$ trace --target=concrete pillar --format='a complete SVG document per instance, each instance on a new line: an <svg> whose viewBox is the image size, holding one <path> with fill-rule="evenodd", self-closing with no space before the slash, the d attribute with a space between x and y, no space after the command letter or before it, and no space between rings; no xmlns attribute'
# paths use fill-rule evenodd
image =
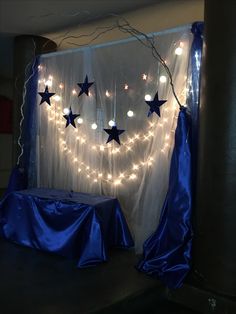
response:
<svg viewBox="0 0 236 314"><path fill-rule="evenodd" d="M13 119L13 167L16 163L17 159L20 152L20 149L17 143L18 138L20 133L20 123L21 115L20 108L22 104L22 100L23 90L25 80L28 76L30 68L35 56L44 53L51 52L56 50L57 46L54 42L46 38L39 36L26 35L23 35L15 37L14 48L14 96Z"/></svg>
<svg viewBox="0 0 236 314"><path fill-rule="evenodd" d="M198 177L197 200L195 216L194 269L202 281L202 288L230 296L236 296L236 38L235 34L236 24L235 14L236 10L236 2L232 0L221 1L205 0L205 41L200 114L199 161L198 170Z"/></svg>

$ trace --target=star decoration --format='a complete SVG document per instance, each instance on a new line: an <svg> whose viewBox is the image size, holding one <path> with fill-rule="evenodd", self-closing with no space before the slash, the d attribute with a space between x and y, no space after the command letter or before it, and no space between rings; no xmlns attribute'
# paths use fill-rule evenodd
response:
<svg viewBox="0 0 236 314"><path fill-rule="evenodd" d="M70 106L70 111L68 115L63 115L63 117L67 120L66 124L66 128L70 123L73 127L77 128L76 127L74 120L79 116L81 115L79 114L73 114L71 107Z"/></svg>
<svg viewBox="0 0 236 314"><path fill-rule="evenodd" d="M114 140L120 145L119 135L120 135L124 132L126 131L124 130L120 130L116 128L118 127L114 126L110 129L104 129L104 130L108 135L109 133L109 135L108 139L106 143L110 142L110 141Z"/></svg>
<svg viewBox="0 0 236 314"><path fill-rule="evenodd" d="M160 106L164 104L167 100L159 100L158 95L158 91L155 95L154 99L151 101L146 101L146 102L150 107L148 114L148 118L153 112L157 112L156 113L160 118Z"/></svg>
<svg viewBox="0 0 236 314"><path fill-rule="evenodd" d="M48 89L48 85L47 87L46 85L45 90L44 92L40 92L38 93L42 98L40 104L40 105L45 102L46 102L50 105L51 105L50 100L50 96L51 98L54 94L55 96L55 93L49 93Z"/></svg>
<svg viewBox="0 0 236 314"><path fill-rule="evenodd" d="M89 88L95 83L93 82L88 82L88 77L87 74L83 83L77 83L77 84L81 89L79 94L78 97L84 93L88 96L89 92Z"/></svg>

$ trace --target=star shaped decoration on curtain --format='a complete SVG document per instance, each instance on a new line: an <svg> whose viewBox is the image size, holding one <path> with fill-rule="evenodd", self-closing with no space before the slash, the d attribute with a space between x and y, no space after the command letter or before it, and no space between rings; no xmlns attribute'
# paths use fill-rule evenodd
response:
<svg viewBox="0 0 236 314"><path fill-rule="evenodd" d="M51 98L54 94L55 96L55 93L50 93L48 89L48 85L47 87L46 85L45 90L46 91L37 93L42 97L41 100L40 105L45 102L46 102L50 105L51 105L50 100L50 96Z"/></svg>
<svg viewBox="0 0 236 314"><path fill-rule="evenodd" d="M154 112L160 117L160 106L161 106L168 100L159 100L158 95L158 91L155 95L154 99L150 101L146 101L147 105L148 104L150 108L148 113L148 117L152 115L153 111Z"/></svg>
<svg viewBox="0 0 236 314"><path fill-rule="evenodd" d="M88 96L89 92L89 88L95 83L93 82L88 82L88 77L87 74L83 83L77 83L77 84L81 89L79 94L78 97L84 93Z"/></svg>
<svg viewBox="0 0 236 314"><path fill-rule="evenodd" d="M71 107L70 106L70 111L68 115L63 115L63 117L67 120L66 125L67 128L70 123L75 129L76 127L74 120L79 116L81 115L79 114L73 114Z"/></svg>
<svg viewBox="0 0 236 314"><path fill-rule="evenodd" d="M109 135L108 139L106 143L111 142L109 141L115 140L120 146L120 142L119 135L120 135L124 132L126 131L124 130L120 130L116 128L118 127L114 126L110 129L104 129L104 130L108 135L109 133Z"/></svg>

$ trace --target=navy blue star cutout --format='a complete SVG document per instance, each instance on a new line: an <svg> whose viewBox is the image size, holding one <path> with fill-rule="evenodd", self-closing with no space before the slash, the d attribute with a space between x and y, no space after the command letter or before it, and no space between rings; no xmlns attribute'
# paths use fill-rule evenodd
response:
<svg viewBox="0 0 236 314"><path fill-rule="evenodd" d="M46 85L45 90L44 92L40 92L38 93L42 98L40 104L40 105L45 102L46 102L50 105L51 105L50 100L50 96L51 98L54 94L55 96L55 93L49 93L48 89L48 85L47 87Z"/></svg>
<svg viewBox="0 0 236 314"><path fill-rule="evenodd" d="M146 101L146 102L150 107L148 114L148 118L154 111L160 118L160 106L164 104L167 100L159 100L158 95L158 91L155 95L154 99L151 101Z"/></svg>
<svg viewBox="0 0 236 314"><path fill-rule="evenodd" d="M104 130L108 135L109 133L109 135L108 139L106 143L110 142L110 141L114 140L120 145L119 135L120 135L124 132L126 131L124 130L120 130L116 128L118 127L114 126L110 129L104 129Z"/></svg>
<svg viewBox="0 0 236 314"><path fill-rule="evenodd" d="M63 115L63 117L67 120L66 124L66 128L70 123L73 127L77 128L76 127L74 120L79 116L81 115L79 114L73 114L71 107L70 106L70 111L68 115Z"/></svg>
<svg viewBox="0 0 236 314"><path fill-rule="evenodd" d="M88 77L87 74L83 83L77 83L77 84L81 89L79 94L78 97L84 93L88 96L89 90L90 87L92 87L90 86L94 84L94 82L88 82Z"/></svg>

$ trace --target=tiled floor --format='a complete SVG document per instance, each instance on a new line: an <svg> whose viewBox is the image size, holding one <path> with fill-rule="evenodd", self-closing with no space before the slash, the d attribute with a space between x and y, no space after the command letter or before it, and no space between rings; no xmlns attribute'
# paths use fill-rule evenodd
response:
<svg viewBox="0 0 236 314"><path fill-rule="evenodd" d="M132 251L113 251L109 262L95 267L81 270L77 269L75 260L68 260L62 257L19 246L8 242L0 238L0 314L63 314L98 313L145 313L149 314L153 313L162 314L194 314L194 313L174 304L169 303L162 298L164 289L159 282L141 273L137 272L134 266L137 262L137 258Z"/></svg>

